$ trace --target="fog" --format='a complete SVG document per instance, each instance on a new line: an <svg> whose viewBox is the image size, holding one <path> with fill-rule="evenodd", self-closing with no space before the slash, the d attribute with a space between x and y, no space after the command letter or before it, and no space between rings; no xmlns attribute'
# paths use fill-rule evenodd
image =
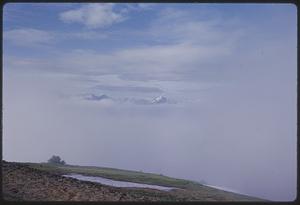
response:
<svg viewBox="0 0 300 205"><path fill-rule="evenodd" d="M209 184L227 187L246 194L274 200L292 200L296 194L296 98L295 88L289 86L285 89L277 87L275 82L272 87L276 92L269 91L269 95L276 94L273 98L252 96L259 96L264 92L253 88L229 86L214 93L211 89L205 104L201 102L185 105L180 104L143 106L94 102L78 101L61 98L53 94L61 88L67 89L68 82L57 79L53 81L53 77L37 78L25 75L16 79L19 74L14 74L11 78L7 74L4 86L4 120L3 139L4 159L12 161L21 161L44 162L54 154L61 156L66 162L70 164L103 166L158 173L175 177L190 179L198 181L204 180ZM11 103L6 103L9 98ZM288 87L292 88L288 93Z"/></svg>
<svg viewBox="0 0 300 205"><path fill-rule="evenodd" d="M59 24L68 25L66 28L86 31L79 26L88 26L88 30L104 25L96 21L85 25L83 20L77 22L69 15L65 15L64 21L72 21L69 25L56 19L57 27L54 33L49 34L50 30L14 29L7 26L4 35L3 97L3 159L9 161L32 162L45 162L53 155L58 155L69 164L102 166L156 173L174 177L206 182L211 185L224 187L249 195L277 201L291 201L296 198L297 162L297 110L296 11L293 6L262 6L258 13L264 17L253 18L250 6L236 13L236 19L214 19L218 10L225 13L229 11L220 6L206 11L207 19L198 19L196 6L189 13L189 8L158 5L160 18L149 17L150 25L146 24L139 33L133 33L140 28L131 25L142 24L137 20L127 25L125 20L120 17L117 23L123 21L130 31L120 28L126 38L120 45L113 42L122 42L113 31L107 32L103 27L100 33L110 35L110 39L93 39L97 33L77 33L76 42L72 42L69 30L65 32ZM151 100L161 95L167 98L167 102L154 104L134 104L128 99ZM18 45L19 34L42 35L36 43L34 39L23 41L22 45ZM81 96L89 94L106 95L108 99L100 100L86 100ZM104 46L98 50L93 48L86 39L78 39L81 35L98 45ZM50 16L71 8L67 6L56 12L54 6ZM83 7L76 12L93 12L90 7ZM126 47L137 40L141 47ZM137 12L126 7L128 12L119 13L123 15ZM70 45L62 42L67 38L71 41ZM79 23L73 28L72 22ZM7 14L10 7L5 6ZM19 25L12 20L12 25ZM45 38L46 33L52 38ZM113 12L106 8L105 12ZM68 35L62 39L63 34Z"/></svg>

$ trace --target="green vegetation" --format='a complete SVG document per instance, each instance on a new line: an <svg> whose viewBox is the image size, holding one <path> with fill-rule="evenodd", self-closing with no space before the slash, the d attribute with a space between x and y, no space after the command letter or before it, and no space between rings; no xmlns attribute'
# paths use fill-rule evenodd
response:
<svg viewBox="0 0 300 205"><path fill-rule="evenodd" d="M159 174L147 173L135 171L124 170L111 168L101 167L86 166L68 165L55 164L43 163L23 163L29 166L36 169L47 171L58 174L69 174L73 173L85 175L96 176L102 177L114 180L142 183L155 185L175 187L182 188L196 188L203 185L199 183L190 180L178 179L166 176Z"/></svg>
<svg viewBox="0 0 300 205"><path fill-rule="evenodd" d="M58 164L65 165L66 164L65 161L60 158L60 156L53 155L48 161L48 163L54 164Z"/></svg>
<svg viewBox="0 0 300 205"><path fill-rule="evenodd" d="M81 181L66 179L52 174L78 174L95 176L99 176L116 180L125 181L181 188L172 190L167 192L157 190L134 188L118 188L110 187L109 196L113 199L120 200L120 194L129 197L128 200L135 199L145 200L150 199L162 201L174 201L178 200L197 201L266 201L261 199L236 193L234 193L206 186L199 183L187 180L173 178L157 174L101 167L66 165L47 163L23 163L7 162L3 161L4 168L3 169L5 180L5 185L6 189L4 194L7 200L23 200L22 194L26 193L32 194L29 198L36 199L40 199L45 193L48 197L57 199L56 192L52 190L61 189L68 190L71 192L64 192L60 197L69 199L73 197L72 190L79 190L76 188L81 187L81 192L86 193L80 197L87 197L91 190L95 189L95 185ZM92 191L91 196L98 196L103 197L103 192L98 190L97 193ZM24 186L28 181L32 182L30 188ZM105 191L109 187L103 185L102 187ZM16 187L23 191L16 191ZM44 190L40 192L38 187ZM108 192L104 193L106 197ZM54 187L52 182L56 184ZM46 171L44 173L39 171Z"/></svg>

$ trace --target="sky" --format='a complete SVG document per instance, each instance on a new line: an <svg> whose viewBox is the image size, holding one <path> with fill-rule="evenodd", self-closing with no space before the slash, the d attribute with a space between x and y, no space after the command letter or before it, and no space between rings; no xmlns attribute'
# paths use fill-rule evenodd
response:
<svg viewBox="0 0 300 205"><path fill-rule="evenodd" d="M296 114L297 82L297 10L294 4L186 4L94 3L7 3L3 10L3 160L29 162L45 162L53 155L58 155L69 164L102 166L156 173L199 181L204 180L207 184L229 188L238 192L275 201L293 201L296 197L296 185L297 173L296 164L297 118Z"/></svg>

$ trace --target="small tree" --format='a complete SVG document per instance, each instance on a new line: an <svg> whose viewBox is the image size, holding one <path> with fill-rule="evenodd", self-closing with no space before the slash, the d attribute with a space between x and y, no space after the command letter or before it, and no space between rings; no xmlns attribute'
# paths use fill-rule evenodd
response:
<svg viewBox="0 0 300 205"><path fill-rule="evenodd" d="M60 160L62 159L58 156L54 155L48 160L48 163L54 164L58 164L65 165L66 164L64 160Z"/></svg>

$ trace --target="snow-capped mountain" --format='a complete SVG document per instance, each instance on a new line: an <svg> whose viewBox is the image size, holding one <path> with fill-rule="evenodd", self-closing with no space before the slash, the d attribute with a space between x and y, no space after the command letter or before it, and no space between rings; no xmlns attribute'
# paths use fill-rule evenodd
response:
<svg viewBox="0 0 300 205"><path fill-rule="evenodd" d="M157 104L166 103L167 102L167 98L162 96L159 96L155 98L150 102L153 104Z"/></svg>
<svg viewBox="0 0 300 205"><path fill-rule="evenodd" d="M162 104L166 104L164 103L172 104L177 103L171 100L170 100L163 96L159 96L152 99L136 98L127 98L129 97L121 98L115 98L108 96L104 94L100 95L90 94L86 94L82 96L85 100L98 101L105 100L109 100L116 103L130 103L140 105L145 105Z"/></svg>
<svg viewBox="0 0 300 205"><path fill-rule="evenodd" d="M94 100L98 101L106 99L111 99L111 98L104 94L99 96L92 94L87 96L83 99L90 100Z"/></svg>

